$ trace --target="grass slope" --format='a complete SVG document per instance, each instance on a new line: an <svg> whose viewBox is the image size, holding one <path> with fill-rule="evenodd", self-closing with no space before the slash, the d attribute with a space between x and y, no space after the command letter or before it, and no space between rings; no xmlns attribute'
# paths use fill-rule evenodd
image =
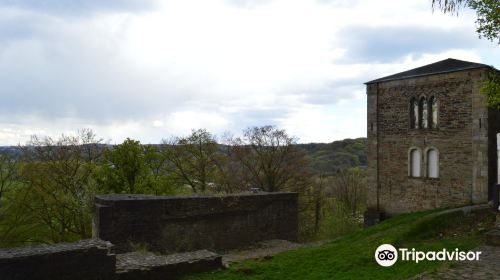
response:
<svg viewBox="0 0 500 280"><path fill-rule="evenodd" d="M471 249L482 243L482 232L493 225L493 214L489 211L483 210L468 216L463 216L462 212L436 215L437 211L428 211L401 215L385 221L378 225L360 231L319 247L295 250L283 253L267 260L250 260L232 266L225 270L187 276L183 279L325 279L402 279L410 277L425 271L433 271L443 264L443 262L405 262L399 261L392 267L381 267L374 261L374 253L376 248L383 243L388 243L398 247L406 247L424 251L460 248L465 251Z"/></svg>

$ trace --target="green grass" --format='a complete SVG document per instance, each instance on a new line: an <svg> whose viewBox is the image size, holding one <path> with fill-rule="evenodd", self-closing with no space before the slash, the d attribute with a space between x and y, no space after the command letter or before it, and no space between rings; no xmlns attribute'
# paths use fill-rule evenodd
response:
<svg viewBox="0 0 500 280"><path fill-rule="evenodd" d="M493 214L488 211L479 211L472 216L464 217L461 212L441 215L434 215L437 211L427 211L397 216L378 225L360 231L319 247L303 249L282 253L268 260L250 260L232 266L225 270L187 276L184 279L283 279L404 279L426 271L434 271L444 262L432 262L424 261L419 263L398 261L393 267L381 267L374 260L375 249L381 244L388 243L398 247L414 248L423 251L449 249L458 248L464 250L472 249L482 243L482 235L479 229L491 226L493 222Z"/></svg>

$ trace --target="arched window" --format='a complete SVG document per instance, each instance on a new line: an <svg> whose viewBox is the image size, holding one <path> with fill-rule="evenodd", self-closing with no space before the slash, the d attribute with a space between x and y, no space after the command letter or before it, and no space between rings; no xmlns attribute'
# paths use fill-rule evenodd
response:
<svg viewBox="0 0 500 280"><path fill-rule="evenodd" d="M429 122L429 128L436 128L437 126L437 118L438 114L437 101L435 96L432 96L429 100L429 118L428 116Z"/></svg>
<svg viewBox="0 0 500 280"><path fill-rule="evenodd" d="M427 151L427 177L432 178L438 178L439 176L439 154L437 150L433 148L432 148Z"/></svg>
<svg viewBox="0 0 500 280"><path fill-rule="evenodd" d="M421 175L421 153L419 149L414 148L410 150L409 155L409 176L412 177L420 177Z"/></svg>
<svg viewBox="0 0 500 280"><path fill-rule="evenodd" d="M410 124L411 128L415 128L415 129L419 128L419 110L418 101L417 99L413 97L410 101Z"/></svg>
<svg viewBox="0 0 500 280"><path fill-rule="evenodd" d="M428 126L428 120L427 103L425 97L421 97L419 104L419 118L420 128L427 128Z"/></svg>

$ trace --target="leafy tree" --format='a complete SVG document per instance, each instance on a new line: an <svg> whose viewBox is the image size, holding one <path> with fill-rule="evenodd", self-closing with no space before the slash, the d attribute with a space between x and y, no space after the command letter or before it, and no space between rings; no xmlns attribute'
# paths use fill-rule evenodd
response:
<svg viewBox="0 0 500 280"><path fill-rule="evenodd" d="M500 43L500 0L433 0L432 3L433 7L438 6L445 13L458 13L458 10L463 7L468 7L476 11L477 17L476 23L478 25L476 30L480 37L483 36L494 43L495 39L499 45ZM494 70L491 70L489 79L482 86L481 90L487 97L489 107L500 109L500 80L498 72Z"/></svg>
<svg viewBox="0 0 500 280"><path fill-rule="evenodd" d="M165 155L162 151L161 146L147 145L143 146L144 152L144 163L148 170L148 184L151 188L151 193L157 195L167 195L175 193L173 176L172 175L168 165L168 161Z"/></svg>
<svg viewBox="0 0 500 280"><path fill-rule="evenodd" d="M500 73L499 71L491 70L489 73L489 77L483 84L481 88L481 92L487 96L487 102L490 107L500 109Z"/></svg>
<svg viewBox="0 0 500 280"><path fill-rule="evenodd" d="M144 188L147 188L148 184L147 179L147 172L148 172L145 160L144 148L138 141L127 138L123 143L115 146L105 152L104 157L105 161L100 172L98 181L105 192L126 193L139 193L144 192Z"/></svg>
<svg viewBox="0 0 500 280"><path fill-rule="evenodd" d="M15 196L12 207L23 210L25 217L20 217L16 220L31 221L33 228L38 228L40 241L51 242L57 242L75 240L89 237L91 233L91 215L90 215L95 187L93 176L95 169L95 164L102 152L100 141L91 130L81 130L77 136L62 135L57 139L46 137L32 136L26 146L21 147L23 151L23 163L20 168L20 177L24 185ZM17 215L21 213L13 211Z"/></svg>
<svg viewBox="0 0 500 280"><path fill-rule="evenodd" d="M476 23L478 25L476 30L480 37L483 36L492 41L497 40L497 43L500 44L500 1L496 0L432 0L433 7L437 6L445 13L458 13L458 10L463 7L468 7L476 11L477 17Z"/></svg>

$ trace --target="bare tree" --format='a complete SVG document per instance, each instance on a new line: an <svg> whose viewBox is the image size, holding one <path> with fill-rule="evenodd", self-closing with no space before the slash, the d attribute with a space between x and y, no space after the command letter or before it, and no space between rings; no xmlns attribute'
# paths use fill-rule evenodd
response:
<svg viewBox="0 0 500 280"><path fill-rule="evenodd" d="M245 171L245 179L252 187L256 187L262 190L272 192L284 190L297 190L307 184L306 168L306 155L304 151L295 146L297 139L288 135L285 130L279 129L273 126L252 127L244 131L243 137L234 139L232 145L236 159L239 161Z"/></svg>
<svg viewBox="0 0 500 280"><path fill-rule="evenodd" d="M333 178L333 194L339 203L339 208L353 217L355 217L364 210L366 198L365 186L366 182L366 176L360 168L352 168L354 169L343 170L337 173Z"/></svg>

